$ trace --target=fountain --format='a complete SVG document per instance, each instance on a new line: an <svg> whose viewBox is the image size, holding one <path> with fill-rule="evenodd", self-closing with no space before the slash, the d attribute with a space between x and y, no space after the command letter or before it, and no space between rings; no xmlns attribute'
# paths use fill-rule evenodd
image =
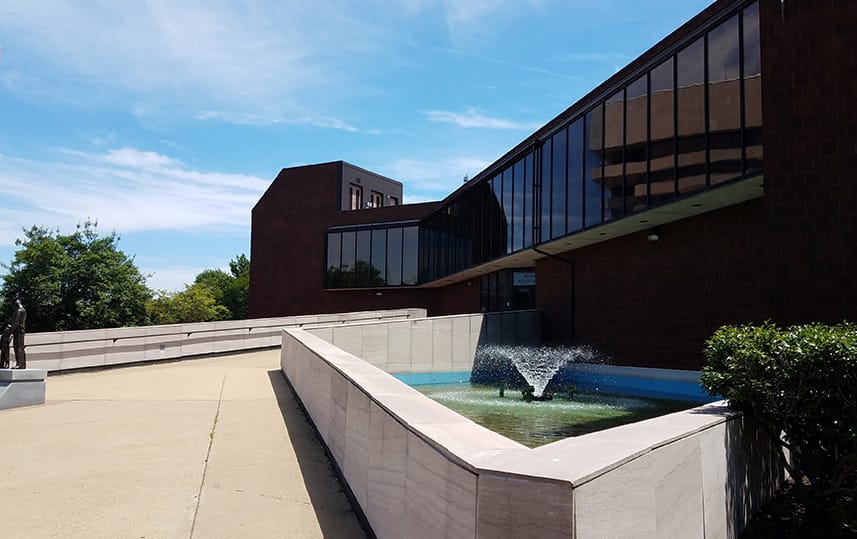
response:
<svg viewBox="0 0 857 539"><path fill-rule="evenodd" d="M483 345L478 348L471 377L471 383L499 386L503 391L507 388L521 388L523 400L528 402L549 400L553 398L553 392L546 391L550 383L562 368L571 363L589 363L602 362L600 355L591 348L586 346L572 347L553 347L543 346L537 347L505 345ZM570 395L574 393L574 389L568 387L568 381L559 381L558 391Z"/></svg>

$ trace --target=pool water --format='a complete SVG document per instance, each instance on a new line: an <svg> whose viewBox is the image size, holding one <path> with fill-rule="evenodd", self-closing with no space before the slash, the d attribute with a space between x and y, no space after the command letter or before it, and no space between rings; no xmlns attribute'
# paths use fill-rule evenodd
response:
<svg viewBox="0 0 857 539"><path fill-rule="evenodd" d="M424 385L414 387L425 395L481 425L520 443L532 448L573 436L577 436L698 406L698 402L631 396L623 396L595 393L577 393L571 402L559 396L550 401L523 402L520 391L507 389L504 397L500 397L498 388L465 383L444 385Z"/></svg>

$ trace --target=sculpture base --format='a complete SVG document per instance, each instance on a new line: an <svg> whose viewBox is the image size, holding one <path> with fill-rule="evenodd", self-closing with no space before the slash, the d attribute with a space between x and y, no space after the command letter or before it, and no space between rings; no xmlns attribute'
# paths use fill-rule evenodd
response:
<svg viewBox="0 0 857 539"><path fill-rule="evenodd" d="M45 381L47 374L46 369L0 369L0 410L4 409L41 404L45 402L46 385Z"/></svg>

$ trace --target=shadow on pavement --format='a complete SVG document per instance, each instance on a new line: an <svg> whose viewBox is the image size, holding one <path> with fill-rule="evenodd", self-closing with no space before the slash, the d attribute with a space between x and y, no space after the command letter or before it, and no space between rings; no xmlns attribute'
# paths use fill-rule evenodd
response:
<svg viewBox="0 0 857 539"><path fill-rule="evenodd" d="M343 487L333 468L324 448L292 389L280 370L271 370L267 372L275 394L284 423L302 473L304 483L308 493L324 537L329 538L340 538L371 537L363 529Z"/></svg>

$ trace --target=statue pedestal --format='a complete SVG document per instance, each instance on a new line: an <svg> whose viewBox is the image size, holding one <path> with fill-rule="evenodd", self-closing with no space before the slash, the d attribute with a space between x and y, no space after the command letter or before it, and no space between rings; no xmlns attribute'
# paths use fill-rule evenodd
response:
<svg viewBox="0 0 857 539"><path fill-rule="evenodd" d="M0 369L0 410L10 408L41 404L45 403L46 379L47 373L46 369Z"/></svg>

